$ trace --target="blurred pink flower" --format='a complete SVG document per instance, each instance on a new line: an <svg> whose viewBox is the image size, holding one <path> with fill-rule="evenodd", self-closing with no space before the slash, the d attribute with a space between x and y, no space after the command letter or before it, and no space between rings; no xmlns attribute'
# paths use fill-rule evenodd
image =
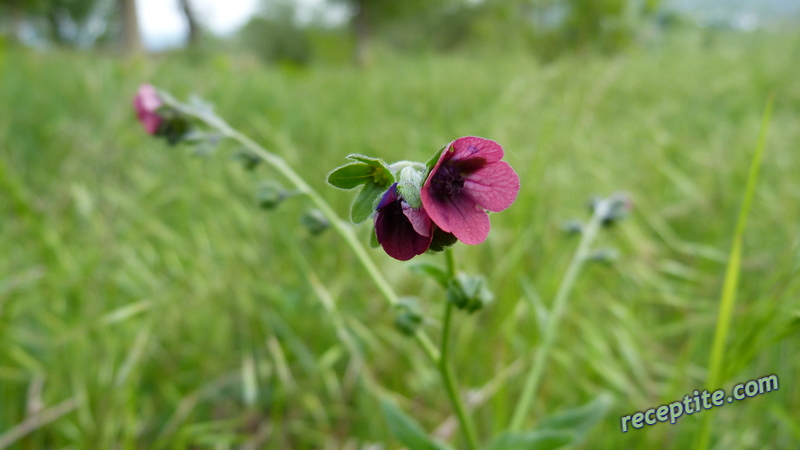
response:
<svg viewBox="0 0 800 450"><path fill-rule="evenodd" d="M488 235L490 228L490 221L486 211L499 212L509 207L515 200L520 188L520 181L518 176L508 163L499 160L505 155L502 147L494 141L474 136L457 138L447 146L432 169L421 190L422 205L433 222L444 231L452 233L458 240L471 245L482 243Z"/></svg>
<svg viewBox="0 0 800 450"><path fill-rule="evenodd" d="M138 119L142 124L148 134L156 134L163 121L163 119L157 112L163 103L156 90L151 84L142 84L133 100L133 106L136 112Z"/></svg>

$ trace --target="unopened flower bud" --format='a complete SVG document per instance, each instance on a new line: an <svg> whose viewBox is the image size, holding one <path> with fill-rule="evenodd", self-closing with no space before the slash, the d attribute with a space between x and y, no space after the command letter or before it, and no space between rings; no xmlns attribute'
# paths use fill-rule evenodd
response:
<svg viewBox="0 0 800 450"><path fill-rule="evenodd" d="M486 280L483 276L471 276L460 272L456 277L450 280L446 293L448 300L460 309L463 309L470 313L476 311L493 300L493 294L488 288Z"/></svg>
<svg viewBox="0 0 800 450"><path fill-rule="evenodd" d="M404 297L399 299L398 303L395 306L395 324L400 331L408 336L412 336L421 324L423 320L423 316L417 299L413 297Z"/></svg>
<svg viewBox="0 0 800 450"><path fill-rule="evenodd" d="M269 210L276 208L288 195L287 191L283 187L280 183L272 180L266 180L259 184L256 196L258 204L262 208Z"/></svg>
<svg viewBox="0 0 800 450"><path fill-rule="evenodd" d="M611 248L600 248L602 249L597 249L590 253L588 257L589 260L594 261L610 264L617 260L619 258L619 254L618 250Z"/></svg>
<svg viewBox="0 0 800 450"><path fill-rule="evenodd" d="M301 223L308 229L312 236L315 236L320 234L330 227L330 223L320 210L316 209L310 209L301 217Z"/></svg>

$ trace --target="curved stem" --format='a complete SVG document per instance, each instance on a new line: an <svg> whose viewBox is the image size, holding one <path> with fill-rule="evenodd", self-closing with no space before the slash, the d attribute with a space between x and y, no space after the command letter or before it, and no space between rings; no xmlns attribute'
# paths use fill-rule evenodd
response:
<svg viewBox="0 0 800 450"><path fill-rule="evenodd" d="M510 431L515 432L520 431L526 416L532 405L551 349L555 340L556 334L564 315L568 299L580 271L590 253L591 247L602 225L602 219L606 214L609 207L608 200L602 200L595 210L593 215L583 231L580 242L563 278L558 290L553 304L551 313L544 330L542 342L536 353L532 368L528 375L527 379L511 420Z"/></svg>
<svg viewBox="0 0 800 450"><path fill-rule="evenodd" d="M331 224L334 230L341 236L360 262L378 289L390 305L394 306L398 301L398 297L371 259L353 231L351 226L340 218L328 203L298 174L279 156L266 150L254 141L229 125L221 118L209 111L202 111L182 104L164 93L160 93L166 103L183 113L196 118L219 131L223 135L238 142L259 159L270 165L284 176L300 192L308 196L312 202L321 212ZM430 339L424 331L418 329L414 336L430 360L436 364L440 358L439 353Z"/></svg>
<svg viewBox="0 0 800 450"><path fill-rule="evenodd" d="M439 364L439 368L449 397L459 421L470 450L477 450L478 446L475 432L471 422L467 414L456 386L456 381L451 368L447 361L448 353L450 328L453 305L450 301L445 300L445 309L443 323ZM455 266L451 250L446 250L445 255L447 263L447 268L448 276L451 280L455 275Z"/></svg>

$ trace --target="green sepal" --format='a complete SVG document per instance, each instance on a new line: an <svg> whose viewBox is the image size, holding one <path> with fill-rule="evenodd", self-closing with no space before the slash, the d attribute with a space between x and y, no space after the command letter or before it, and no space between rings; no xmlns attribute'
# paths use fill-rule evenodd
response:
<svg viewBox="0 0 800 450"><path fill-rule="evenodd" d="M327 178L328 183L340 189L352 189L360 185L373 181L376 176L376 171L380 170L370 165L362 163L351 163L337 168L330 173Z"/></svg>
<svg viewBox="0 0 800 450"><path fill-rule="evenodd" d="M456 243L458 240L452 233L446 232L442 230L437 227L435 227L433 238L428 250L428 251L433 252L440 252L445 250Z"/></svg>
<svg viewBox="0 0 800 450"><path fill-rule="evenodd" d="M356 198L351 208L351 221L354 223L360 223L367 219L375 210L375 206L381 196L386 191L386 186L381 186L372 182L366 183Z"/></svg>
<svg viewBox="0 0 800 450"><path fill-rule="evenodd" d="M439 160L443 152L448 149L449 143L448 143L435 153L433 157L427 161L426 165L426 169L424 179L426 181L428 177L433 168Z"/></svg>

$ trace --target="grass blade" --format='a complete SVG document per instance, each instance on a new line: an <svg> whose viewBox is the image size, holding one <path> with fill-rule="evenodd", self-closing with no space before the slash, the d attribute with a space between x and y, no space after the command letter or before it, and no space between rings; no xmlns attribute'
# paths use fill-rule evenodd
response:
<svg viewBox="0 0 800 450"><path fill-rule="evenodd" d="M751 164L744 198L737 222L730 255L728 261L721 298L719 311L709 363L709 374L707 380L707 387L713 389L718 388L721 381L721 374L725 344L727 342L736 294L741 265L742 244L747 218L755 193L755 189L762 160L766 141L767 132L773 108L774 97L770 96L765 107L758 143ZM698 444L698 450L707 450L710 440L711 414L707 414L704 419Z"/></svg>

